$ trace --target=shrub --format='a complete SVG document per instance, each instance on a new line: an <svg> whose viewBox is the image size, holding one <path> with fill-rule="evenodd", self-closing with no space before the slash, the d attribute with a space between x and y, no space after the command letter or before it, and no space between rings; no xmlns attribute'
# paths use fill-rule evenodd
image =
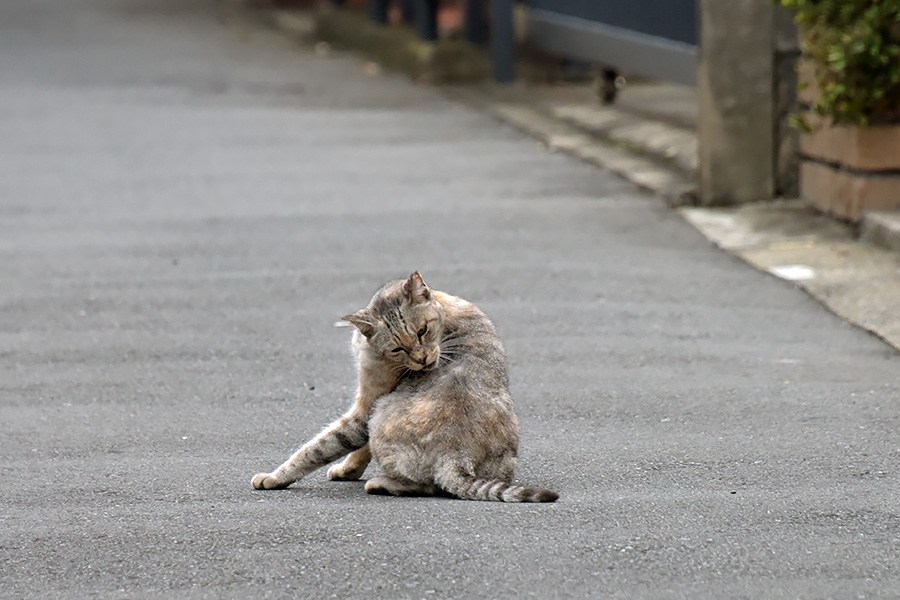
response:
<svg viewBox="0 0 900 600"><path fill-rule="evenodd" d="M816 68L815 78L819 89L818 100L810 109L839 123L864 125L873 122L889 122L900 121L900 0L775 0L790 11L802 31L802 51L814 61Z"/></svg>

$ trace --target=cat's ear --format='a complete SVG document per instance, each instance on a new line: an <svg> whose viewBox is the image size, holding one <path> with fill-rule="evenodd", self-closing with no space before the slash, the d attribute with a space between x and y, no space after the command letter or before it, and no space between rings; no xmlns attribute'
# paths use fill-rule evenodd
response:
<svg viewBox="0 0 900 600"><path fill-rule="evenodd" d="M342 317L342 320L347 321L354 325L364 336L368 338L374 333L375 327L374 321L369 313L366 309L361 309L355 313Z"/></svg>
<svg viewBox="0 0 900 600"><path fill-rule="evenodd" d="M404 296L413 304L421 303L431 299L431 293L418 271L416 271L404 282L403 287Z"/></svg>

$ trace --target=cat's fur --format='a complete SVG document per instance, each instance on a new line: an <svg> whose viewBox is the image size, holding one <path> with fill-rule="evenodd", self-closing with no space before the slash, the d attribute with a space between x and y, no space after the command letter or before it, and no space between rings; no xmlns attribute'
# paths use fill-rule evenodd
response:
<svg viewBox="0 0 900 600"><path fill-rule="evenodd" d="M462 299L428 288L417 271L406 280L390 282L375 294L368 307L343 318L357 327L351 342L358 362L359 392L351 410L300 449L274 472L257 474L251 482L255 489L281 489L350 452L348 458L328 471L330 480L359 479L373 456L379 462L385 474L368 480L364 488L369 494L428 495L444 492L463 499L515 502L553 502L559 497L554 491L512 485L510 481L515 467L518 442L518 426L509 393L505 352L492 323L476 306Z"/></svg>

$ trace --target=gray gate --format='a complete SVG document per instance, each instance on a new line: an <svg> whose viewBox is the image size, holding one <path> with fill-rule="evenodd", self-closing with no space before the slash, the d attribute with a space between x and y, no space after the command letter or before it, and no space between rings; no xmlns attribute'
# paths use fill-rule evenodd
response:
<svg viewBox="0 0 900 600"><path fill-rule="evenodd" d="M698 26L697 0L528 0L528 35L531 42L551 54L583 60L622 72L692 85L696 85Z"/></svg>

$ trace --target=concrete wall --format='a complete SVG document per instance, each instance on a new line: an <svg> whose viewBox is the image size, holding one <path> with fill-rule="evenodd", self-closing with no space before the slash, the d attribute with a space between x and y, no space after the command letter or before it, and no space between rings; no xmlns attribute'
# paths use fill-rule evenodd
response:
<svg viewBox="0 0 900 600"><path fill-rule="evenodd" d="M788 15L768 0L700 0L700 55L698 77L700 177L699 192L700 203L707 205L733 204L770 199L778 195L796 195L796 135L787 127L787 117L796 104L796 77L793 66L798 54L797 33Z"/></svg>

